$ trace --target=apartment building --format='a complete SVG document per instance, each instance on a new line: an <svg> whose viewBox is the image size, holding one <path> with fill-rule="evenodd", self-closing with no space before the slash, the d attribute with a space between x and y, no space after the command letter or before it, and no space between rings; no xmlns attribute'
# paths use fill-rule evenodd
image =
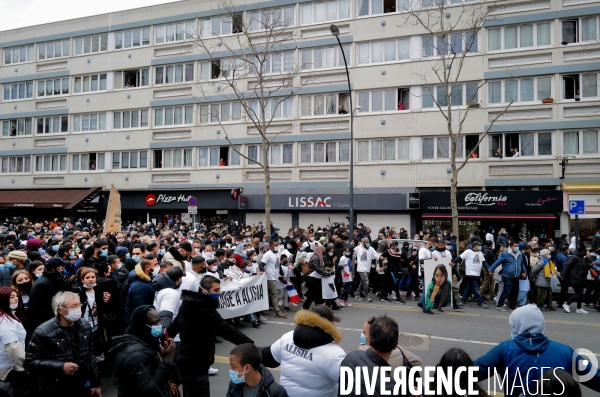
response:
<svg viewBox="0 0 600 397"><path fill-rule="evenodd" d="M282 131L270 151L273 220L280 228L345 220L349 206L350 144L354 153L355 208L358 221L377 229L384 224L413 229L448 226L449 202L449 141L445 120L435 106L445 91L431 77L431 62L439 58L439 47L424 28L407 22L406 0L240 1L235 15L226 14L217 1L190 0L1 32L0 105L0 213L44 217L48 207L58 212L103 213L111 183L121 191L124 219L164 219L187 212L187 197L197 196L200 216L217 215L251 223L263 219L264 195L263 170L231 149L224 130L237 149L253 160L260 158L260 139L238 101L220 101L218 81L227 71L225 58L217 63L193 44L198 35L217 46L239 34L239 21L273 14L284 16L297 40L285 51L275 54L267 72L278 74L295 65L303 65L297 80L302 88L278 107L273 127ZM583 225L591 231L600 215L600 11L598 0L520 0L482 4L494 7L494 18L477 34L452 97L453 109L465 110L477 90L456 153L459 158L469 153L493 119L499 118L460 174L461 230L506 226L512 231L551 235L571 228L565 207L568 199L579 198L587 201L589 214ZM353 141L350 132L350 114L337 114L340 105L350 113L347 80L340 48L328 25L337 25L349 69L355 111ZM461 10L475 1L446 0L446 18L457 18ZM473 38L467 30L447 38L458 49ZM429 0L414 0L408 6L427 9L435 4ZM231 200L231 189L242 188L241 200ZM519 157L506 156L512 147L518 149ZM204 89L210 81L212 93ZM212 115L220 114L220 124Z"/></svg>

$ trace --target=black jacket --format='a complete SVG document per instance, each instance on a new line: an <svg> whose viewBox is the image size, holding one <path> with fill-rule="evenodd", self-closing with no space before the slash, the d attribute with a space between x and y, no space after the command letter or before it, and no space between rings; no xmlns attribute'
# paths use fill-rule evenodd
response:
<svg viewBox="0 0 600 397"><path fill-rule="evenodd" d="M395 275L402 272L402 268L406 266L407 261L404 253L400 250L396 252L389 249L379 254L387 259L388 265L387 263L386 273L392 273Z"/></svg>
<svg viewBox="0 0 600 397"><path fill-rule="evenodd" d="M174 337L180 333L181 345L175 361L179 369L179 373L183 375L194 376L205 373L214 362L215 347L214 343L215 335L219 335L236 345L254 342L232 325L223 319L217 311L218 301L204 293L182 290L182 303L177 316L167 330L170 337Z"/></svg>
<svg viewBox="0 0 600 397"><path fill-rule="evenodd" d="M590 266L578 255L570 255L563 270L563 273L568 274L570 281L570 285L574 287L585 287L587 283L587 277Z"/></svg>
<svg viewBox="0 0 600 397"><path fill-rule="evenodd" d="M258 370L262 376L259 386L259 390L256 397L287 397L288 395L285 389L281 385L277 384L269 370L261 364ZM230 381L226 397L243 397L244 383L238 384L234 384Z"/></svg>
<svg viewBox="0 0 600 397"><path fill-rule="evenodd" d="M373 375L375 367L388 367L391 365L370 349L364 350L356 350L349 353L344 359L341 364L341 367L349 367L353 373L355 368L368 368L368 373ZM374 393L368 393L365 385L364 378L361 376L361 393L357 395L354 385L351 384L353 392L349 395L353 396L370 397L376 397L380 396L380 385L381 373L377 371L377 376L371 376L370 379L376 386L374 389ZM386 383L385 389L389 391L390 395L394 387L395 383L393 379L393 374L388 373L389 379ZM340 395L340 389L338 389L338 395ZM345 385L344 387L349 387L349 385Z"/></svg>
<svg viewBox="0 0 600 397"><path fill-rule="evenodd" d="M36 376L39 381L39 390L45 392L56 391L64 391L65 395L73 394L78 390L83 390L88 380L91 387L100 387L100 378L93 352L93 335L91 327L83 321L76 322L70 327L62 327L57 317L45 322L36 329L27 348L24 366L26 370ZM64 375L62 366L67 362L73 362L79 366L79 370L73 375Z"/></svg>
<svg viewBox="0 0 600 397"><path fill-rule="evenodd" d="M162 397L169 396L169 379L177 380L177 366L172 362L159 359L158 352L137 336L126 334L113 338L111 348L109 352L110 357L114 358L115 382L118 389L118 397L125 397L134 396L141 397Z"/></svg>
<svg viewBox="0 0 600 397"><path fill-rule="evenodd" d="M41 324L55 317L51 304L53 296L64 289L65 279L61 273L44 271L41 277L35 281L30 291L27 315L27 321L25 325L26 330L29 337L33 334L34 330Z"/></svg>

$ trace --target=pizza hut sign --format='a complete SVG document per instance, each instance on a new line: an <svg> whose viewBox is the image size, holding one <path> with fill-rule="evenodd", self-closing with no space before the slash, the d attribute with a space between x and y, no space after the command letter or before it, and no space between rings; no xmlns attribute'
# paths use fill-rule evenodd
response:
<svg viewBox="0 0 600 397"><path fill-rule="evenodd" d="M508 197L504 195L500 194L490 194L486 193L469 193L465 196L464 201L465 206L505 206L508 199Z"/></svg>
<svg viewBox="0 0 600 397"><path fill-rule="evenodd" d="M181 194L177 196L174 196L166 194L160 194L157 196L153 194L147 194L145 201L147 206L154 206L155 204L166 203L166 204L171 203L187 203L189 198L192 197L189 195Z"/></svg>

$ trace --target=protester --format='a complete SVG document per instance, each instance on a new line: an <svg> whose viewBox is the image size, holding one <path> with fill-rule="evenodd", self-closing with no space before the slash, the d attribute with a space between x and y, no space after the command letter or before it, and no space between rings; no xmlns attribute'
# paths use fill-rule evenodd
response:
<svg viewBox="0 0 600 397"><path fill-rule="evenodd" d="M16 292L23 307L23 315L22 321L26 316L27 311L29 304L29 296L33 283L29 272L25 270L17 270L13 275L11 281L11 288Z"/></svg>
<svg viewBox="0 0 600 397"><path fill-rule="evenodd" d="M307 275L306 282L307 289L305 301L303 305L303 309L309 309L312 303L319 304L323 303L322 280L324 277L328 277L332 274L324 268L324 263L323 256L325 249L321 246L315 247L315 249L313 254L310 259L309 263L310 271Z"/></svg>
<svg viewBox="0 0 600 397"><path fill-rule="evenodd" d="M181 296L179 288L182 282L183 272L178 266L170 269L165 273L159 275L152 280L152 286L156 292L154 302L154 308L158 311L160 318L160 324L167 329L178 314L181 303Z"/></svg>
<svg viewBox="0 0 600 397"><path fill-rule="evenodd" d="M567 372L572 373L573 368L586 368L581 373L589 373L593 368L596 372L594 376L583 384L595 391L600 391L600 369L592 367L591 363L586 364L581 356L574 357L574 350L569 346L548 339L545 335L545 320L541 311L534 305L526 305L513 311L508 319L511 331L511 340L500 343L486 354L475 361L474 365L479 367L479 381L486 379L496 368L502 375L507 370L507 381L504 393L506 397L518 397L519 393L526 391L518 386L527 386L521 383L526 379L532 381L541 379L542 367L553 368L561 367ZM517 371L527 371L528 377L521 377ZM510 392L516 390L516 395Z"/></svg>
<svg viewBox="0 0 600 397"><path fill-rule="evenodd" d="M475 366L474 365L472 360L464 350L457 348L451 348L443 355L436 367L440 370L444 371L444 374L456 374L459 368L467 368ZM468 379L468 371L463 371L460 375L457 385L454 382L454 391L456 391L456 386L458 386L463 390L469 390L470 387L474 388L477 394L467 394L470 396L476 395L482 397L488 397L488 394L477 384L470 385ZM437 395L441 397L463 397L463 395L454 393L449 394L445 392ZM434 382L432 390L437 390L437 384ZM452 379L456 382L456 376Z"/></svg>
<svg viewBox="0 0 600 397"><path fill-rule="evenodd" d="M365 300L368 302L372 301L369 294L369 275L371 271L371 263L378 258L378 254L370 245L368 238L363 238L360 245L357 246L354 250L356 257L356 270L360 277L360 282L358 288L359 293L354 298L359 301L363 299L358 295L362 292L365 296Z"/></svg>
<svg viewBox="0 0 600 397"><path fill-rule="evenodd" d="M24 368L26 332L22 324L22 314L23 308L19 301L19 297L17 292L8 287L0 287L0 380L8 382L15 396L25 396L28 389L29 389L26 374Z"/></svg>
<svg viewBox="0 0 600 397"><path fill-rule="evenodd" d="M499 297L497 304L497 310L505 312L508 310L503 306L505 300L514 288L518 291L518 283L519 277L526 277L527 271L523 259L523 255L520 251L518 241L513 241L508 249L501 253L496 261L488 268L490 275L492 275L496 267L502 264L502 274L503 290ZM516 303L516 299L514 302L510 302L510 308L514 310Z"/></svg>
<svg viewBox="0 0 600 397"><path fill-rule="evenodd" d="M531 271L530 278L535 280L535 284L537 288L537 295L536 300L538 308L542 311L557 311L552 305L552 301L551 278L556 276L556 270L553 263L550 259L551 255L549 250L545 249L540 252L540 256L535 265Z"/></svg>
<svg viewBox="0 0 600 397"><path fill-rule="evenodd" d="M286 314L280 311L278 300L277 285L277 281L279 277L280 263L280 259L278 253L278 240L272 240L269 246L269 250L264 252L263 256L259 261L259 269L265 272L267 279L268 294L270 307L275 311L275 315L280 318L287 318Z"/></svg>
<svg viewBox="0 0 600 397"><path fill-rule="evenodd" d="M205 396L210 396L210 390L208 370L214 362L214 346L215 334L235 344L252 343L254 342L236 328L224 320L216 310L219 304L220 290L220 281L212 276L207 276L202 279L199 291L182 290L182 302L177 316L168 328L168 333L172 338L179 334L181 341L181 347L175 358L184 392L186 397Z"/></svg>
<svg viewBox="0 0 600 397"><path fill-rule="evenodd" d="M229 373L230 377L229 387L226 396L229 397L287 397L288 395L286 391L283 387L276 383L271 373L265 366L261 364L262 359L260 351L257 347L249 343L241 344L233 348L229 355L230 367Z"/></svg>
<svg viewBox="0 0 600 397"><path fill-rule="evenodd" d="M93 337L92 330L89 324L80 320L82 312L79 296L72 292L58 292L52 300L52 308L56 316L41 325L34 331L26 350L25 369L37 378L38 392L47 397L86 397L90 394L85 387L89 382L90 391L101 397L100 378L93 352Z"/></svg>
<svg viewBox="0 0 600 397"><path fill-rule="evenodd" d="M568 274L570 287L571 286L575 292L563 306L565 312L570 313L570 307L571 303L576 302L577 309L575 313L582 314L588 314L588 312L582 308L583 291L587 283L587 277L590 267L585 261L584 258L589 254L584 246L578 246L575 254L571 255L568 259L563 269L563 273Z"/></svg>
<svg viewBox="0 0 600 397"><path fill-rule="evenodd" d="M25 269L25 267L29 262L26 252L16 250L9 253L6 260L4 269L0 270L0 285L10 287L13 273L17 270Z"/></svg>
<svg viewBox="0 0 600 397"><path fill-rule="evenodd" d="M284 387L290 397L318 396L329 397L337 396L341 362L346 355L343 349L338 345L342 338L342 334L332 322L340 322L340 318L334 315L330 308L323 306L315 306L308 310L301 310L294 316L295 329L285 334L269 347L262 349L263 364L268 367L281 367L280 385Z"/></svg>
<svg viewBox="0 0 600 397"><path fill-rule="evenodd" d="M128 278L128 289L126 302L124 322L127 326L130 320L131 314L136 308L142 305L151 305L154 300L154 291L151 280L154 276L158 275L159 269L158 261L155 255L149 254L141 258L141 262L136 265L134 271L130 272Z"/></svg>
<svg viewBox="0 0 600 397"><path fill-rule="evenodd" d="M467 302L467 299L472 293L477 301L478 306L484 309L488 309L488 305L484 303L479 291L479 280L482 268L488 269L488 265L482 252L482 243L476 240L472 244L472 249L468 249L466 250L454 259L452 261L457 264L464 260L465 264L465 275L461 282L466 284L462 299L463 302Z"/></svg>
<svg viewBox="0 0 600 397"><path fill-rule="evenodd" d="M113 345L109 353L114 360L115 383L117 387L119 397L135 396L140 397L161 397L170 396L171 387L177 387L178 379L177 368L174 363L175 351L175 344L172 338L164 341L161 346L159 339L163 334L163 327L160 322L160 315L153 306L143 305L135 309L132 315L130 323L124 335L118 336L113 339ZM181 269L175 268L181 273Z"/></svg>

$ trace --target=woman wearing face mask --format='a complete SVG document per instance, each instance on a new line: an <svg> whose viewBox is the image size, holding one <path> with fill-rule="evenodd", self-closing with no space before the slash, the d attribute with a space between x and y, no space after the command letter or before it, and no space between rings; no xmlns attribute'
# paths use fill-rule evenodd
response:
<svg viewBox="0 0 600 397"><path fill-rule="evenodd" d="M531 270L530 279L535 280L535 284L537 288L537 305L541 311L556 311L552 304L551 278L556 275L556 269L553 262L551 260L550 250L544 249L541 251L537 262ZM533 252L531 256L531 259L533 259ZM533 260L530 262L533 264Z"/></svg>
<svg viewBox="0 0 600 397"><path fill-rule="evenodd" d="M0 379L9 383L12 390L17 393L22 393L28 390L26 374L24 370L25 348L25 344L26 332L22 324L22 306L19 301L19 297L17 292L8 287L0 287ZM22 394L14 394L17 396Z"/></svg>
<svg viewBox="0 0 600 397"><path fill-rule="evenodd" d="M114 358L115 378L119 397L132 396L170 396L171 387L177 387L178 381L177 368L174 363L175 351L175 342L170 338L166 341L160 337L164 335L159 314L153 306L142 305L133 312L130 324L125 334L114 338L113 346L108 353Z"/></svg>
<svg viewBox="0 0 600 397"><path fill-rule="evenodd" d="M334 256L334 247L331 245L324 249L326 253L323 257L324 269L329 272L330 272L330 276L321 280L322 288L322 296L325 301L327 307L331 308L333 310L338 310L341 308L336 304L336 299L338 295L337 289L335 287L335 276L334 265L337 261L337 257Z"/></svg>
<svg viewBox="0 0 600 397"><path fill-rule="evenodd" d="M324 269L324 254L325 248L319 245L320 246L315 247L314 252L309 262L311 272L307 275L306 282L308 290L306 299L303 305L303 308L308 310L313 302L319 304L323 302L323 298L322 279L331 276L331 272Z"/></svg>
<svg viewBox="0 0 600 397"><path fill-rule="evenodd" d="M26 267L32 281L33 282L34 282L43 274L44 268L44 263L41 261L33 261Z"/></svg>
<svg viewBox="0 0 600 397"><path fill-rule="evenodd" d="M11 282L11 286L12 290L16 292L22 305L23 309L23 315L21 320L23 320L27 310L29 302L29 295L33 282L31 278L29 273L25 270L17 270L13 275Z"/></svg>

